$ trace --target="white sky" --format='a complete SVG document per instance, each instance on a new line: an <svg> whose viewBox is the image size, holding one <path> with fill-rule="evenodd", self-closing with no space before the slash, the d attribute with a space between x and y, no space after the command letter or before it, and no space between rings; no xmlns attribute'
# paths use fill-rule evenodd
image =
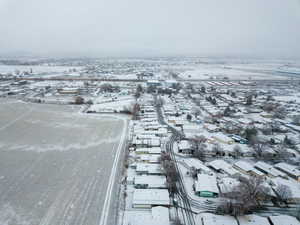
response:
<svg viewBox="0 0 300 225"><path fill-rule="evenodd" d="M156 56L179 55L217 56L241 56L283 58L289 57L300 58L300 0L0 0L0 54L10 54L21 52L44 55L65 56Z"/></svg>

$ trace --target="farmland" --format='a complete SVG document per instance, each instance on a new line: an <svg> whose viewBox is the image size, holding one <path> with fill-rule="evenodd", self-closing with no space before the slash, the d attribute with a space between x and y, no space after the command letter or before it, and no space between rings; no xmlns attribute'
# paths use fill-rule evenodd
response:
<svg viewBox="0 0 300 225"><path fill-rule="evenodd" d="M116 164L126 129L126 118L117 117L81 114L77 112L79 108L67 106L37 105L8 100L1 102L0 113L0 224L30 225L41 224L99 224L110 207L108 187L113 189L114 176L110 176L113 171L117 172ZM113 224L112 218L108 223Z"/></svg>

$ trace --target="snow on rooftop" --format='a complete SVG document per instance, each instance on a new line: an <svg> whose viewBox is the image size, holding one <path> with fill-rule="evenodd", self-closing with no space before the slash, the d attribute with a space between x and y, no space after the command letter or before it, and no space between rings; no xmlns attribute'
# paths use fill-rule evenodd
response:
<svg viewBox="0 0 300 225"><path fill-rule="evenodd" d="M147 210L140 211L134 210L129 211L125 211L123 224L138 225L168 225L170 224L169 213L169 209L165 207L159 206L155 207L152 207L151 211Z"/></svg>
<svg viewBox="0 0 300 225"><path fill-rule="evenodd" d="M243 170L249 172L247 171L251 171L253 170L253 166L247 162L243 161L239 161L233 164L235 165L235 166Z"/></svg>
<svg viewBox="0 0 300 225"><path fill-rule="evenodd" d="M295 180L280 178L282 177L277 177L272 179L272 180L277 186L280 185L285 185L289 187L292 193L292 198L297 200L300 201L300 183Z"/></svg>
<svg viewBox="0 0 300 225"><path fill-rule="evenodd" d="M265 217L260 216L251 214L252 215L247 215L238 217L239 225L270 225L270 224L267 218Z"/></svg>
<svg viewBox="0 0 300 225"><path fill-rule="evenodd" d="M228 174L231 175L237 174L239 172L233 168L229 163L223 160L219 159L217 160L215 160L208 163L208 165L215 169L216 170L222 170Z"/></svg>
<svg viewBox="0 0 300 225"><path fill-rule="evenodd" d="M163 173L163 172L160 165L159 164L155 164L141 163L136 163L136 171L139 172L158 173L157 174Z"/></svg>
<svg viewBox="0 0 300 225"><path fill-rule="evenodd" d="M133 195L133 204L142 205L170 205L169 193L168 190L162 189L135 189Z"/></svg>
<svg viewBox="0 0 300 225"><path fill-rule="evenodd" d="M185 163L190 167L194 167L197 170L204 171L202 172L208 173L212 173L212 170L210 169L206 166L199 160L194 158L183 158L179 159L180 158L176 159Z"/></svg>
<svg viewBox="0 0 300 225"><path fill-rule="evenodd" d="M271 216L269 217L273 224L276 225L300 225L300 222L294 217L286 215L280 215L278 216Z"/></svg>
<svg viewBox="0 0 300 225"><path fill-rule="evenodd" d="M217 215L209 213L203 213L196 216L196 224L209 225L238 225L238 224L235 218L231 216L227 216Z"/></svg>
<svg viewBox="0 0 300 225"><path fill-rule="evenodd" d="M278 170L272 166L264 162L260 161L256 163L255 162L254 167L255 167L264 171L271 175L271 176L278 177L278 176L285 177L285 174Z"/></svg>
<svg viewBox="0 0 300 225"><path fill-rule="evenodd" d="M233 178L225 177L227 178L222 178L222 179L219 183L220 191L223 193L227 193L232 191L234 187L235 187L241 183L237 180Z"/></svg>
<svg viewBox="0 0 300 225"><path fill-rule="evenodd" d="M196 192L208 191L211 192L215 193L219 193L219 189L218 191L216 176L213 176L205 174L197 174L197 176L198 180L195 183L195 188Z"/></svg>
<svg viewBox="0 0 300 225"><path fill-rule="evenodd" d="M283 162L281 163L275 164L275 168L277 168L287 172L294 175L295 176L300 177L300 170L299 170L294 166Z"/></svg>
<svg viewBox="0 0 300 225"><path fill-rule="evenodd" d="M134 177L134 184L139 185L147 185L151 188L157 188L166 187L166 177L164 176L146 175L138 175Z"/></svg>

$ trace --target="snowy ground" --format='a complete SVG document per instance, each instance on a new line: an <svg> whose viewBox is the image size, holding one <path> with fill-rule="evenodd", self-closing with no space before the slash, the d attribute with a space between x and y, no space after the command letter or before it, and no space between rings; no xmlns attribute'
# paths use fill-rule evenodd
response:
<svg viewBox="0 0 300 225"><path fill-rule="evenodd" d="M125 119L114 117L94 115L85 115L77 113L78 108L50 105L37 105L1 100L0 107L0 224L11 225L56 225L83 224L87 225L110 224L114 224L114 218L109 215L113 212L108 210L116 207L115 202L114 178L118 172L117 161L121 153L122 141L126 130Z"/></svg>
<svg viewBox="0 0 300 225"><path fill-rule="evenodd" d="M127 109L131 107L134 104L135 100L133 97L134 96L118 96L118 98L113 100L112 97L105 97L101 96L94 99L94 103L89 109L89 110L98 112L107 111L121 111L127 108Z"/></svg>
<svg viewBox="0 0 300 225"><path fill-rule="evenodd" d="M245 80L250 79L254 80L267 79L286 79L286 77L284 76L272 75L264 73L262 69L259 73L259 64L256 72L244 70L246 71L243 70L247 68L247 67L227 65L202 65L198 67L196 67L192 70L189 70L184 72L180 74L180 77L186 79L222 79L225 77L229 78L227 79L240 80ZM251 67L252 69L256 67Z"/></svg>
<svg viewBox="0 0 300 225"><path fill-rule="evenodd" d="M13 73L18 70L18 71L23 72L29 72L32 68L32 72L35 73L61 73L69 71L70 69L77 68L75 69L80 70L83 68L81 67L77 67L59 66L38 66L32 65L28 66L18 65L0 65L0 73L6 74L7 73Z"/></svg>

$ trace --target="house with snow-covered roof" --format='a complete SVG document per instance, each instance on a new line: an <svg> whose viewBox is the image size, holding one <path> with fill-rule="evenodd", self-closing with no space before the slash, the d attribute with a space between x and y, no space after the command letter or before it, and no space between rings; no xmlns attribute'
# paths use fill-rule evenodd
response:
<svg viewBox="0 0 300 225"><path fill-rule="evenodd" d="M148 209L155 206L164 206L169 207L171 204L168 190L164 189L135 189L133 193L133 197L132 204L133 208L144 208Z"/></svg>
<svg viewBox="0 0 300 225"><path fill-rule="evenodd" d="M235 163L234 162L233 168L234 168L245 174L249 175L258 176L265 176L265 174L260 171L256 169L249 163L245 161L241 161L241 160L239 161Z"/></svg>
<svg viewBox="0 0 300 225"><path fill-rule="evenodd" d="M294 166L283 162L281 163L275 164L274 167L279 170L287 174L287 175L300 182L300 170L297 169L296 166Z"/></svg>
<svg viewBox="0 0 300 225"><path fill-rule="evenodd" d="M275 216L269 216L268 218L271 225L300 225L300 222L294 217L287 215L279 215Z"/></svg>
<svg viewBox="0 0 300 225"><path fill-rule="evenodd" d="M134 187L138 189L165 189L167 188L167 184L166 177L164 176L146 175L138 175L134 177Z"/></svg>
<svg viewBox="0 0 300 225"><path fill-rule="evenodd" d="M218 172L225 173L232 176L239 174L239 171L238 171L232 167L232 165L225 161L221 159L217 159L217 160L212 161L208 163L207 162L207 166L217 171Z"/></svg>
<svg viewBox="0 0 300 225"><path fill-rule="evenodd" d="M260 161L254 164L254 168L255 168L260 171L264 173L268 176L272 178L279 177L283 177L283 178L287 176L286 174L282 172L270 165L264 162Z"/></svg>
<svg viewBox="0 0 300 225"><path fill-rule="evenodd" d="M246 215L237 217L238 222L239 220L239 225L270 225L268 218L260 216L253 214L248 214L250 215Z"/></svg>
<svg viewBox="0 0 300 225"><path fill-rule="evenodd" d="M212 175L204 174L197 174L197 179L194 184L195 194L201 197L218 197L219 193L219 188L218 190L216 176Z"/></svg>

